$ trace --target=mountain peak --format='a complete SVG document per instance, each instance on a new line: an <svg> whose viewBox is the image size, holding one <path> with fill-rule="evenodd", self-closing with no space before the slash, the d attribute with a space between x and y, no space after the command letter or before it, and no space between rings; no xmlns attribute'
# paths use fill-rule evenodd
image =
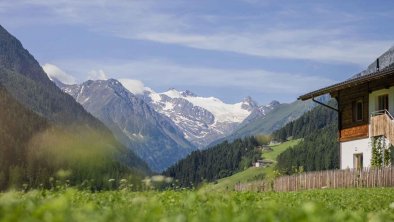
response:
<svg viewBox="0 0 394 222"><path fill-rule="evenodd" d="M181 93L177 90L174 88L169 88L166 92L162 93L162 94L166 95L171 98L179 98L183 97Z"/></svg>
<svg viewBox="0 0 394 222"><path fill-rule="evenodd" d="M112 86L117 86L115 87L120 88L118 87L126 89L118 80L114 79L109 79L107 80L99 80L97 81L102 81L111 85Z"/></svg>
<svg viewBox="0 0 394 222"><path fill-rule="evenodd" d="M187 96L192 97L196 97L197 95L192 92L188 90L184 90L186 91L181 92L181 95L185 97L189 97Z"/></svg>
<svg viewBox="0 0 394 222"><path fill-rule="evenodd" d="M249 96L245 97L242 101L242 102L249 103L254 102L252 98L250 97L252 96Z"/></svg>
<svg viewBox="0 0 394 222"><path fill-rule="evenodd" d="M179 91L175 88L173 87L169 87L171 88L168 88L167 92L170 91L174 91L178 92Z"/></svg>
<svg viewBox="0 0 394 222"><path fill-rule="evenodd" d="M276 105L280 105L280 102L276 100L271 101L268 105L268 106L273 107L278 106Z"/></svg>
<svg viewBox="0 0 394 222"><path fill-rule="evenodd" d="M259 106L258 105L257 102L256 102L249 96L245 97L242 101L242 109L244 109L250 111L254 109Z"/></svg>

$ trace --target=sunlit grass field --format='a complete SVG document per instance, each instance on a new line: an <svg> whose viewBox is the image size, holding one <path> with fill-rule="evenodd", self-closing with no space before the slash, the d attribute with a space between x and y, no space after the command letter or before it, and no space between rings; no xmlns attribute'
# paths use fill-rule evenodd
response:
<svg viewBox="0 0 394 222"><path fill-rule="evenodd" d="M272 150L273 151L267 152L263 152L262 157L265 159L276 161L277 156L289 148L298 144L303 139L294 139L296 140L291 140L280 144L271 146Z"/></svg>
<svg viewBox="0 0 394 222"><path fill-rule="evenodd" d="M219 221L394 221L394 188L381 188L379 189L353 189L319 190L299 192L279 193L270 192L262 193L212 192L211 193L185 190L181 191L149 191L145 192L109 191L94 193L69 189L58 191L31 191L26 193L18 192L8 192L0 194L0 221L101 221Z"/></svg>

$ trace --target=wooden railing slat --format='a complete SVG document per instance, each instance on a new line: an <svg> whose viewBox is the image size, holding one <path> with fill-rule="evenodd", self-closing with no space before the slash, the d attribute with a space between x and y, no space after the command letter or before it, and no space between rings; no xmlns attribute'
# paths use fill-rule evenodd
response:
<svg viewBox="0 0 394 222"><path fill-rule="evenodd" d="M335 170L311 172L304 173L297 175L284 176L276 178L273 182L262 181L247 183L237 183L234 188L237 191L270 191L272 190L280 192L327 188L341 188L364 187L389 187L394 186L394 172L392 167L386 167L384 168L366 168L359 170L350 169L346 170Z"/></svg>

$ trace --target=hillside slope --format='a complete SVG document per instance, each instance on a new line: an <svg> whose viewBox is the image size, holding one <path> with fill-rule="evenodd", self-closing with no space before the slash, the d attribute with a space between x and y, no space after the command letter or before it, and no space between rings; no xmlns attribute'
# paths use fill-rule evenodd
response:
<svg viewBox="0 0 394 222"><path fill-rule="evenodd" d="M23 107L32 111L43 119L50 123L54 128L60 128L65 132L74 134L87 135L85 133L98 136L105 149L115 155L108 155L107 158L117 162L121 160L127 167L136 169L145 172L149 171L146 164L132 152L127 149L115 139L109 129L102 123L87 112L70 96L64 93L53 83L50 80L39 64L29 52L23 48L22 43L0 26L0 83L15 101ZM86 142L91 142L95 145L95 141L88 141L93 138L86 137ZM88 146L81 146L82 150L88 149ZM47 131L44 135L49 135L51 131ZM17 133L10 136L18 137Z"/></svg>
<svg viewBox="0 0 394 222"><path fill-rule="evenodd" d="M101 122L85 111L82 106L75 102L73 98L59 90L56 86L47 76L39 64L34 58L22 45L17 39L10 34L0 25L0 82L14 98L18 100L23 105L49 120L61 124L70 124L74 123L87 125L94 128L98 128L108 131Z"/></svg>
<svg viewBox="0 0 394 222"><path fill-rule="evenodd" d="M0 163L0 191L8 187L13 183L17 183L22 182L17 178L11 178L11 172L17 170L21 171L22 166L26 164L26 159L25 157L28 150L28 143L33 135L46 129L49 125L47 121L33 112L25 108L21 105L8 93L4 87L0 85ZM21 177L23 173L18 173L13 177Z"/></svg>
<svg viewBox="0 0 394 222"><path fill-rule="evenodd" d="M282 174L291 174L302 171L316 171L334 169L339 169L339 147L337 131L337 124L329 124L329 125L316 131L310 132L310 134L305 136L304 141L280 154L277 159L277 169Z"/></svg>
<svg viewBox="0 0 394 222"><path fill-rule="evenodd" d="M277 159L277 169L283 174L290 174L301 171L309 171L333 169L339 168L339 147L337 131L338 115L336 111L327 108L322 106L317 106L296 120L287 124L279 130L275 131L272 135L273 140L280 141L285 141L289 138L304 138L302 142L292 148L287 150L279 155ZM334 107L336 106L336 100L330 100L328 104Z"/></svg>
<svg viewBox="0 0 394 222"><path fill-rule="evenodd" d="M211 144L210 146L214 145L226 140L233 141L234 139L263 134L270 134L274 131L279 129L289 122L290 122L298 118L315 105L310 101L304 102L300 101L296 101L289 104L279 104L270 112L266 115L261 117L256 118L252 121L249 121L240 125L238 129L236 130L230 135Z"/></svg>
<svg viewBox="0 0 394 222"><path fill-rule="evenodd" d="M271 180L275 177L274 170L276 166L276 159L278 155L290 148L300 143L302 139L294 140L289 141L276 145L270 146L273 150L262 153L262 158L266 160L274 160L274 164L264 167L250 167L245 170L241 171L230 176L218 180L213 183L206 184L199 189L200 192L218 192L229 191L234 190L235 185L238 183L245 183L263 179L267 180Z"/></svg>
<svg viewBox="0 0 394 222"><path fill-rule="evenodd" d="M95 180L96 183L89 185L98 189L102 188L109 178L119 179L132 175L136 178L141 177L141 172L139 167L134 170L130 170L115 160L119 154L119 150L115 147L109 148L108 139L102 137L103 135L88 129L82 133L76 132L72 129L68 127L55 126L44 118L39 116L16 101L7 91L4 87L0 86L0 191L10 187L19 188L24 184L30 187L37 187L42 185L46 187L51 187L50 178L60 178L57 173L60 171L66 172L70 185L79 185L86 180Z"/></svg>
<svg viewBox="0 0 394 222"><path fill-rule="evenodd" d="M281 142L285 141L289 138L303 138L308 135L318 130L326 127L331 124L337 124L338 120L338 115L336 111L332 110L320 105L316 106L316 107L302 115L301 117L295 120L290 122L284 126L280 129L273 132L272 135L272 140ZM326 104L335 108L337 107L337 102L333 99Z"/></svg>
<svg viewBox="0 0 394 222"><path fill-rule="evenodd" d="M178 181L179 185L182 187L198 187L203 181L210 182L226 177L243 170L251 165L251 163L260 158L260 152L255 148L258 144L254 137L240 139L230 143L225 142L206 150L200 150L192 152L191 154L166 170L163 175L171 177Z"/></svg>

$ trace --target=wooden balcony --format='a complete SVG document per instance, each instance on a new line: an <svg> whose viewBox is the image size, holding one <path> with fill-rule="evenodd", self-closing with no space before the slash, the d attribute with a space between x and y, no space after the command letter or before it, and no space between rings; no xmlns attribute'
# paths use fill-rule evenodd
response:
<svg viewBox="0 0 394 222"><path fill-rule="evenodd" d="M394 121L392 116L387 110L383 110L381 111L377 111L373 113L372 114L370 120L371 129L370 134L371 137L380 136L385 136L390 142L394 142Z"/></svg>

